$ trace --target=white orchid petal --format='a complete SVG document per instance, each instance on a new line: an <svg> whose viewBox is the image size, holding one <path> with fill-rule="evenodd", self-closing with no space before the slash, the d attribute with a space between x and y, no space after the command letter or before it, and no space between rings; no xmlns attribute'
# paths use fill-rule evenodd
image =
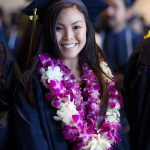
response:
<svg viewBox="0 0 150 150"><path fill-rule="evenodd" d="M69 123L73 124L74 122L72 116L73 115L78 115L78 111L77 111L75 106L74 103L75 102L70 101L66 101L68 102L62 103L60 104L59 109L58 111L57 109L57 114L60 119L61 117L61 121L65 123L66 124L71 124Z"/></svg>
<svg viewBox="0 0 150 150"><path fill-rule="evenodd" d="M110 68L109 68L107 63L103 61L100 63L100 65L101 67L104 72L108 77L113 78L112 72L111 72ZM105 75L104 76L107 78Z"/></svg>
<svg viewBox="0 0 150 150"><path fill-rule="evenodd" d="M57 121L61 121L61 118L57 116L53 116L53 119Z"/></svg>

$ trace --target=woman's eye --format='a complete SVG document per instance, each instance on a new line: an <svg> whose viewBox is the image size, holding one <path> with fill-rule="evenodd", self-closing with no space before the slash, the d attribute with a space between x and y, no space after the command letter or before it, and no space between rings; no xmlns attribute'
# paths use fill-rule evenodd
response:
<svg viewBox="0 0 150 150"><path fill-rule="evenodd" d="M56 26L56 31L60 31L64 29L63 28L58 26L57 28Z"/></svg>
<svg viewBox="0 0 150 150"><path fill-rule="evenodd" d="M74 26L73 29L76 30L80 29L82 27L78 26Z"/></svg>

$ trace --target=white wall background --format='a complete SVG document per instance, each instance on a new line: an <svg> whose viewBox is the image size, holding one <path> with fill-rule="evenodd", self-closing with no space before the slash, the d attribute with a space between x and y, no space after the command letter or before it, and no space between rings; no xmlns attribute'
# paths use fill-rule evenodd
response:
<svg viewBox="0 0 150 150"><path fill-rule="evenodd" d="M144 20L146 24L150 25L150 0L136 0L136 2L133 8L135 14L136 14L142 17Z"/></svg>
<svg viewBox="0 0 150 150"><path fill-rule="evenodd" d="M8 12L12 11L16 11L21 8L26 7L24 6L28 5L29 2L28 2L24 0L0 0L0 6L3 7L4 11Z"/></svg>
<svg viewBox="0 0 150 150"><path fill-rule="evenodd" d="M15 12L19 11L24 8L28 5L30 5L28 4L30 3L25 0L0 0L0 8L1 6L4 11L5 19L6 22L9 22L10 18L10 14L11 12Z"/></svg>

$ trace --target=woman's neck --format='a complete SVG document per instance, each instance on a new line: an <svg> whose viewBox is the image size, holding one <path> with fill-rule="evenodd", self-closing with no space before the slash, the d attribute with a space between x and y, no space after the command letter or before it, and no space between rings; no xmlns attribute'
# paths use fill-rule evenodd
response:
<svg viewBox="0 0 150 150"><path fill-rule="evenodd" d="M71 70L72 74L74 74L75 77L78 83L79 82L80 84L81 80L81 73L79 65L79 58L75 58L73 59L61 59L62 63L65 65Z"/></svg>

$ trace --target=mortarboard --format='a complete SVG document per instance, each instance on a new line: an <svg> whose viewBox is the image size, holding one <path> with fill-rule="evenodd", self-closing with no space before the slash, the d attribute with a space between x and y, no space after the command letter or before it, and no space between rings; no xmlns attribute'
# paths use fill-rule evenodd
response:
<svg viewBox="0 0 150 150"><path fill-rule="evenodd" d="M134 0L123 0L126 7L128 7L132 6L132 4L136 1Z"/></svg>
<svg viewBox="0 0 150 150"><path fill-rule="evenodd" d="M54 2L56 2L56 0L33 0L30 5L27 6L23 11L24 13L28 15L32 15L33 13L33 9L36 8L37 8L37 13L39 16L39 20L42 21L45 15L45 12L46 8ZM105 9L109 6L108 5L105 1L104 3L104 0L82 0L82 1L85 5L87 8L91 21L93 21L95 17L99 14Z"/></svg>

